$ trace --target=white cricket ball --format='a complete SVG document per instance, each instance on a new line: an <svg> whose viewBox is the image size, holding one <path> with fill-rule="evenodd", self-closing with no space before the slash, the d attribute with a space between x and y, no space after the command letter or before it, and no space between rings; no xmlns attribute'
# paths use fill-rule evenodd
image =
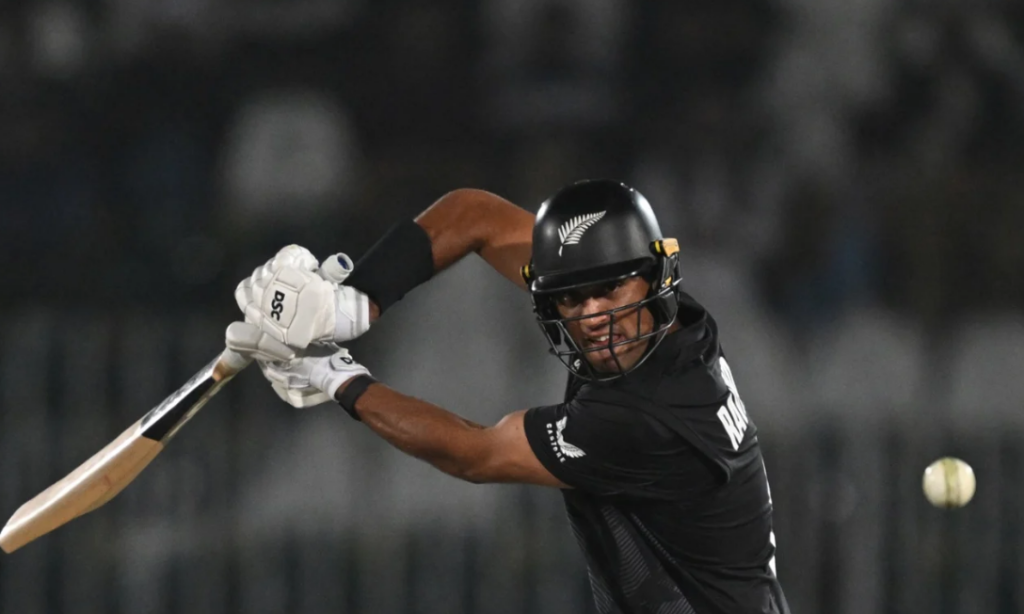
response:
<svg viewBox="0 0 1024 614"><path fill-rule="evenodd" d="M945 457L937 460L928 466L924 472L922 484L925 495L932 505L942 508L959 508L967 504L972 498L976 489L976 480L974 472L970 465L962 460L951 457Z"/></svg>

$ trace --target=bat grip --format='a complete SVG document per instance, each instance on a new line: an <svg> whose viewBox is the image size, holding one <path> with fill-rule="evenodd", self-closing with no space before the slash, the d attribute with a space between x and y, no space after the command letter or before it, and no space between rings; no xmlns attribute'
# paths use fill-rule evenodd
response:
<svg viewBox="0 0 1024 614"><path fill-rule="evenodd" d="M323 279L334 283L341 284L352 272L354 268L354 263L349 256L343 253L337 253L326 258L320 266L317 272Z"/></svg>
<svg viewBox="0 0 1024 614"><path fill-rule="evenodd" d="M244 356L226 347L218 359L214 369L214 377L218 382L232 377L247 367L252 361L251 357Z"/></svg>

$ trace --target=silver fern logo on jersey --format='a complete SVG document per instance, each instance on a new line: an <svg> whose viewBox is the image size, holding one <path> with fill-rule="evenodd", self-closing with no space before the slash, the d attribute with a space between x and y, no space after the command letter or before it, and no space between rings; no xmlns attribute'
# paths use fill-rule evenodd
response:
<svg viewBox="0 0 1024 614"><path fill-rule="evenodd" d="M563 250L566 245L575 245L579 243L586 231L606 215L606 210L601 212L576 216L565 222L559 229L559 235L561 243L559 251L559 256L561 256Z"/></svg>
<svg viewBox="0 0 1024 614"><path fill-rule="evenodd" d="M565 441L563 436L563 432L567 424L567 415L552 425L550 422L547 427L550 443L559 461L564 463L567 458L582 458L586 453L576 446Z"/></svg>

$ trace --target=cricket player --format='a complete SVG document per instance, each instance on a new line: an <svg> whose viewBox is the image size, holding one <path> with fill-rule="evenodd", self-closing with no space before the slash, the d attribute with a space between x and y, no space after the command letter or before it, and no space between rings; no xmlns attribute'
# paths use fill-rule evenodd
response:
<svg viewBox="0 0 1024 614"><path fill-rule="evenodd" d="M775 573L771 499L755 425L745 409L711 315L682 289L677 241L663 237L649 202L636 190L614 181L585 181L569 185L542 204L536 216L489 192L464 188L445 195L415 219L397 224L357 262L342 285L318 276L316 259L296 245L286 249L240 284L235 295L247 322L231 324L226 334L228 347L254 356L279 395L296 406L330 398L389 443L455 477L475 483L521 483L560 488L570 523L586 559L597 612L610 614L787 614L788 607ZM535 314L553 352L570 372L562 402L510 413L492 427L472 423L440 407L405 395L376 381L340 344L359 336L408 292L474 251L507 279L531 293Z"/></svg>

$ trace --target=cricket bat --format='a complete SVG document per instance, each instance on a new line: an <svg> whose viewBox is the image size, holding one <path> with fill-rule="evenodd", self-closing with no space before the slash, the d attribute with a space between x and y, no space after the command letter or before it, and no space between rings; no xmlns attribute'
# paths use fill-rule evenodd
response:
<svg viewBox="0 0 1024 614"><path fill-rule="evenodd" d="M249 364L250 359L226 349L222 354L193 376L187 383L130 427L116 439L68 475L20 507L0 533L0 548L7 553L11 553L36 539L53 531L74 519L104 505L131 483L154 459L182 427L229 381Z"/></svg>
<svg viewBox="0 0 1024 614"><path fill-rule="evenodd" d="M0 533L0 550L11 553L36 539L53 531L74 519L106 504L134 480L154 459L182 427L229 381L249 364L252 360L226 348L222 354L193 376L190 380L112 442L68 475L23 505L14 514ZM355 265L347 255L339 253L325 259L316 271L322 278L333 283L343 283ZM288 250L299 251L304 248L289 246L279 252L279 256Z"/></svg>

